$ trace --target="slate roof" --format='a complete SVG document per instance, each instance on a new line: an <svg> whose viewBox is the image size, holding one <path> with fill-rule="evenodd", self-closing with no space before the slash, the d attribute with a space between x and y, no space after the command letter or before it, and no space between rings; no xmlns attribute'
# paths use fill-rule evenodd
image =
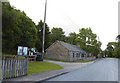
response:
<svg viewBox="0 0 120 83"><path fill-rule="evenodd" d="M87 54L86 53L84 50L79 47L75 45L70 44L60 41L56 41L60 43L64 46L64 47L71 51L78 51L82 53L83 53Z"/></svg>

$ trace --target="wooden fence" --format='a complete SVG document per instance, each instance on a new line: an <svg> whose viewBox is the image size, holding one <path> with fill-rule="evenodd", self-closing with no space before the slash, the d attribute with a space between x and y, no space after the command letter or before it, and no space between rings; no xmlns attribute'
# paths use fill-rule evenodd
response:
<svg viewBox="0 0 120 83"><path fill-rule="evenodd" d="M3 74L1 75L3 75L3 79L6 79L13 78L25 75L29 74L28 73L28 63L27 59L21 59L21 60L14 58L5 58L7 59L3 59L2 66L2 70Z"/></svg>

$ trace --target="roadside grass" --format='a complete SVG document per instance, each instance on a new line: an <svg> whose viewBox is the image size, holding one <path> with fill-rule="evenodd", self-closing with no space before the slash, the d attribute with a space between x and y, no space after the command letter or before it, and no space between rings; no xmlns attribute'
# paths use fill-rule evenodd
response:
<svg viewBox="0 0 120 83"><path fill-rule="evenodd" d="M70 61L58 60L56 59L44 58L46 60L50 60L62 62L70 62Z"/></svg>
<svg viewBox="0 0 120 83"><path fill-rule="evenodd" d="M93 60L89 60L81 59L77 61L66 61L53 59L45 58L45 60L51 60L56 61L63 62L76 63L80 63L78 62L82 63L91 62Z"/></svg>
<svg viewBox="0 0 120 83"><path fill-rule="evenodd" d="M38 73L42 73L48 71L56 70L63 69L63 67L59 65L53 63L47 62L29 62L28 67L28 75L37 74Z"/></svg>
<svg viewBox="0 0 120 83"><path fill-rule="evenodd" d="M79 62L83 63L90 62L92 61L90 60L80 60Z"/></svg>

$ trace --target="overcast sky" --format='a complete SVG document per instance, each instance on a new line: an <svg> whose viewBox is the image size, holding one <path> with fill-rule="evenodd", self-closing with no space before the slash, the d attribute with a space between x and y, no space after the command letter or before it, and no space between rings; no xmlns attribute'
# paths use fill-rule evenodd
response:
<svg viewBox="0 0 120 83"><path fill-rule="evenodd" d="M107 43L111 41L115 41L115 39L118 34L118 1L120 0L48 0L47 11L46 22L50 28L51 29L54 27L58 27L62 28L65 32L66 36L67 35L71 32L75 32L78 33L80 28L84 28L91 27L94 33L96 33L102 43L102 49L104 50L106 47ZM40 20L43 20L44 16L44 8L45 0L10 0L10 4L18 9L25 12L37 25Z"/></svg>

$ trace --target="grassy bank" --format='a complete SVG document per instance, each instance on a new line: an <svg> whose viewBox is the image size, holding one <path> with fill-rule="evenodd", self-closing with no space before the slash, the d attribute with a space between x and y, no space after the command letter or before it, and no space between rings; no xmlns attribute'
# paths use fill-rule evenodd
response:
<svg viewBox="0 0 120 83"><path fill-rule="evenodd" d="M50 60L62 62L66 62L73 63L77 63L81 62L82 63L91 62L93 60L88 60L82 59L75 61L66 61L53 59L45 58L45 60Z"/></svg>
<svg viewBox="0 0 120 83"><path fill-rule="evenodd" d="M28 75L30 75L44 72L48 71L55 70L63 69L63 67L56 64L55 64L48 62L29 62L28 69Z"/></svg>
<svg viewBox="0 0 120 83"><path fill-rule="evenodd" d="M90 60L80 60L79 62L83 63L90 62L92 61Z"/></svg>

